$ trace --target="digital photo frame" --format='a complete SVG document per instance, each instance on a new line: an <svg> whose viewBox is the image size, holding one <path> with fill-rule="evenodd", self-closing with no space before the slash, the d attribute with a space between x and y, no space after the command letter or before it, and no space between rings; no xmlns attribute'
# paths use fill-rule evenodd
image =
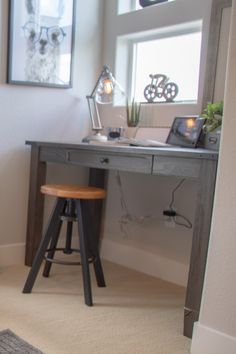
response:
<svg viewBox="0 0 236 354"><path fill-rule="evenodd" d="M204 118L197 116L183 116L181 117L175 117L168 136L166 142L168 144L172 145L176 145L182 147L194 148L197 147L205 120Z"/></svg>

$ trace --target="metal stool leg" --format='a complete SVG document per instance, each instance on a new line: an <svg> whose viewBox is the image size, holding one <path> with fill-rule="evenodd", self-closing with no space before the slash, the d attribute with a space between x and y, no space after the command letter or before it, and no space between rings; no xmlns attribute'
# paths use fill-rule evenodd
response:
<svg viewBox="0 0 236 354"><path fill-rule="evenodd" d="M80 246L81 263L82 267L83 282L84 288L84 292L85 304L89 306L93 305L92 299L91 284L89 267L88 254L87 242L86 238L84 234L83 221L83 213L80 200L76 199L76 208L78 219L78 227Z"/></svg>
<svg viewBox="0 0 236 354"><path fill-rule="evenodd" d="M71 247L72 241L73 222L74 220L75 222L75 208L74 201L73 199L69 199L67 202L67 216L69 217L67 222L66 237L65 249L64 249L63 253L68 255L73 253L73 251Z"/></svg>
<svg viewBox="0 0 236 354"><path fill-rule="evenodd" d="M58 226L59 227L55 228L54 235L52 235L51 240L50 246L48 247L52 250L48 252L47 257L50 259L54 259L55 249L57 246L58 240L59 238L62 225L62 221L59 215L59 221ZM46 261L43 272L43 276L45 277L49 277L50 272L52 264L52 262L48 261ZM67 201L65 199L63 208L62 213L64 213L67 205Z"/></svg>
<svg viewBox="0 0 236 354"><path fill-rule="evenodd" d="M39 269L44 258L45 253L55 229L57 229L60 222L60 218L59 217L63 209L65 201L63 198L58 198L54 207L45 235L42 239L39 246L38 250L34 259L32 267L29 273L25 284L23 289L23 293L30 293L34 285Z"/></svg>
<svg viewBox="0 0 236 354"><path fill-rule="evenodd" d="M84 217L86 221L86 236L87 234L89 252L90 252L94 259L94 260L93 264L97 283L98 287L104 287L106 286L105 281L102 265L99 252L98 244L95 232L95 225L91 222L92 218L91 212L89 206L89 201L87 200L81 200L82 209L87 211L84 213Z"/></svg>
<svg viewBox="0 0 236 354"><path fill-rule="evenodd" d="M58 241L62 224L62 221L59 221L58 226L56 231L55 229L55 233L54 235L51 239L51 242L49 246L49 249L52 249L48 252L47 257L51 259L55 258L54 257L55 251L55 249L57 246ZM46 260L44 268L43 273L42 273L44 277L49 277L50 272L52 264L53 263Z"/></svg>
<svg viewBox="0 0 236 354"><path fill-rule="evenodd" d="M96 254L98 255L94 255L95 257L95 261L93 263L95 274L98 288L99 287L106 287L106 285L103 271L100 257L98 253Z"/></svg>

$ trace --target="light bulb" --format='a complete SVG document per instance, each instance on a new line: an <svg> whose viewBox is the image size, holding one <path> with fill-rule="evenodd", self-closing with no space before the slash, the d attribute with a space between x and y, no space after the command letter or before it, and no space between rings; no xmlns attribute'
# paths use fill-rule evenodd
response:
<svg viewBox="0 0 236 354"><path fill-rule="evenodd" d="M113 91L113 83L111 79L106 79L105 81L104 79L103 85L104 93L108 95L110 95Z"/></svg>

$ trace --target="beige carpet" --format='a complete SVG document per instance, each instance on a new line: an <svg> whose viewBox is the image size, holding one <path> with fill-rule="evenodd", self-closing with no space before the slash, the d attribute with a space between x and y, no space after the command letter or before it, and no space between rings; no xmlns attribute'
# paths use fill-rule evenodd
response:
<svg viewBox="0 0 236 354"><path fill-rule="evenodd" d="M23 294L21 292L29 268L23 266L4 268L0 269L0 330L9 328L20 337L47 354L186 354L190 352L190 340L182 335L183 319L184 289L111 263L105 262L104 265L107 288L97 288L93 278L93 285L94 307L90 308L84 305L83 294L81 283L81 269L76 267L69 267L53 265L52 275L48 280L39 276L31 294Z"/></svg>

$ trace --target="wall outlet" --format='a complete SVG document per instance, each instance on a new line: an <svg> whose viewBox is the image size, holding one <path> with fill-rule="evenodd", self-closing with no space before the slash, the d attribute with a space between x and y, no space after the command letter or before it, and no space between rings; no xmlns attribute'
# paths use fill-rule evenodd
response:
<svg viewBox="0 0 236 354"><path fill-rule="evenodd" d="M170 228L175 228L175 223L173 217L166 217L165 220L164 225L165 223L165 227Z"/></svg>

